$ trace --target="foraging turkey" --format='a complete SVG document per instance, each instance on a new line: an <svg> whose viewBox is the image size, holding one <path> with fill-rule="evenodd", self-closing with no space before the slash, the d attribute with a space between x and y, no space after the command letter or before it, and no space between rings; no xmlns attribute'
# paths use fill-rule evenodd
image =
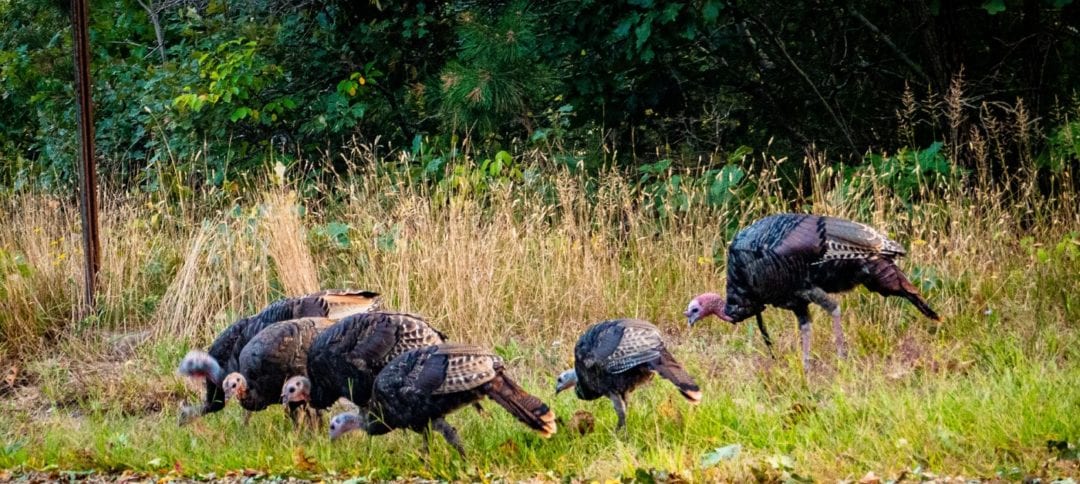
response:
<svg viewBox="0 0 1080 484"><path fill-rule="evenodd" d="M328 408L342 396L359 406L366 405L371 396L372 386L376 376L392 359L407 351L444 343L445 336L433 328L420 317L412 314L385 312L372 312L349 316L339 321L316 337L308 351L307 364L307 376L299 375L288 379L282 389L281 397L283 402L308 403L318 411Z"/></svg>
<svg viewBox="0 0 1080 484"><path fill-rule="evenodd" d="M835 344L840 357L846 357L846 345L841 327L840 305L828 294L848 291L860 284L884 296L904 297L930 319L941 320L896 265L895 259L906 254L905 250L896 242L869 226L840 218L795 214L778 214L763 218L738 232L729 247L728 258L726 303L716 293L698 295L689 304L685 314L691 327L699 319L712 315L734 324L755 315L759 329L771 354L771 341L760 315L767 304L795 312L799 325L804 369L808 367L811 338L809 307L811 303L819 305L831 314Z"/></svg>
<svg viewBox="0 0 1080 484"><path fill-rule="evenodd" d="M589 327L578 340L574 351L575 357L574 368L560 374L556 383L556 394L573 386L578 399L592 400L605 396L611 400L618 417L617 429L625 427L627 400L629 393L652 378L654 372L673 383L691 404L698 404L701 399L700 388L668 351L658 329L649 322L633 319L621 319L601 322Z"/></svg>
<svg viewBox="0 0 1080 484"><path fill-rule="evenodd" d="M299 297L281 299L272 303L255 315L238 320L222 331L209 348L208 354L217 361L224 375L236 371L239 365L239 356L245 345L258 333L268 326L277 322L305 317L324 317L337 320L351 314L376 310L382 301L378 293L369 291L331 289ZM206 391L203 405L193 411L185 411L181 416L180 424L184 425L200 415L218 411L224 408L224 392L221 386L222 379L214 380L210 374L199 371L185 358L180 364L178 372L186 376L205 379Z"/></svg>
<svg viewBox="0 0 1080 484"><path fill-rule="evenodd" d="M346 432L360 428L372 435L381 435L398 428L410 429L423 435L425 452L427 451L429 427L439 431L464 459L464 449L454 427L445 421L444 416L463 406L476 402L487 396L504 408L520 421L547 438L556 432L555 414L542 401L526 392L507 375L502 359L489 350L466 344L442 344L403 353L390 362L376 377L372 396L368 410L359 414L340 414L331 419L330 438L335 439Z"/></svg>
<svg viewBox="0 0 1080 484"><path fill-rule="evenodd" d="M272 324L254 336L241 351L236 370L227 374L218 362L210 355L197 350L190 352L183 361L188 371L209 374L212 381L220 381L226 401L234 397L246 411L245 424L250 417L250 412L259 411L280 400L278 391L288 376L306 374L307 352L318 333L333 325L333 320L326 318L301 318ZM298 421L298 410L303 404L290 404L288 410L295 426Z"/></svg>

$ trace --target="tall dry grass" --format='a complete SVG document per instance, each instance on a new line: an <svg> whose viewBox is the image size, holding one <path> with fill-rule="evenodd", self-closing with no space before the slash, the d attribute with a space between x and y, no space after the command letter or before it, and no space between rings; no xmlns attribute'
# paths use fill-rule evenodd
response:
<svg viewBox="0 0 1080 484"><path fill-rule="evenodd" d="M1041 129L1019 100L1015 105L990 105L967 98L959 77L946 95L903 93L904 109L897 113L902 141L913 142L922 131L941 134L952 162L972 169L963 177L922 179L914 200L900 199L871 168L845 175L826 154L810 151L802 161L766 156L745 160L752 191L742 191L728 204L708 205L705 185L682 185L688 206L673 206L638 187L633 174L608 173L590 181L550 167L547 152L523 153L514 162L523 167L546 167L544 177L492 180L485 190L410 182L394 175L363 175L314 186L274 183L272 188L223 203L221 194L193 189L181 207L149 194L134 197L106 194L102 211L103 259L97 315L74 321L82 277L77 211L70 199L44 195L5 196L1 200L0 255L3 295L0 299L0 348L13 355L37 349L55 338L89 329L113 331L151 330L157 338L206 342L234 318L253 312L277 297L306 293L321 287L360 287L384 292L390 307L422 313L450 332L488 345L569 342L588 321L633 314L678 329L679 312L691 295L707 290L723 290L723 253L733 229L764 215L784 211L808 211L863 220L886 231L910 248L903 265L926 287L932 302L945 315L972 310L974 290L1002 277L1038 281L1062 266L1039 267L1038 250L1067 240L1080 224L1080 203L1070 169L1050 174L1038 169L1031 148ZM860 307L874 320L893 319L903 314L899 303ZM367 150L354 153L356 167L373 167L387 161ZM805 164L805 183L782 179L792 163ZM700 176L700 169L672 169L667 175Z"/></svg>
<svg viewBox="0 0 1080 484"><path fill-rule="evenodd" d="M622 175L606 174L594 195L588 195L584 180L562 173L545 190L507 183L493 187L488 197L450 196L437 203L426 189L379 177L355 180L342 200L292 199L287 193L269 192L261 202L242 203L224 213L174 213L144 199L110 200L103 212L104 255L97 321L71 321L80 291L80 252L73 206L45 195L5 199L4 212L15 221L0 228L0 241L29 268L29 273L8 272L1 306L5 319L1 327L9 353L84 326L126 331L149 328L160 338L207 341L226 324L280 296L307 293L319 287L362 287L384 292L390 307L422 313L449 332L485 344L569 342L586 323L615 316L639 316L676 329L681 308L694 293L723 288L722 268L713 263L727 243L729 221L737 227L768 213L792 210L767 168L754 194L725 207L699 205L662 217L648 207L653 202ZM887 231L911 249L902 265L941 280L983 280L1001 273L1001 261L1015 259L1023 236L1044 244L1056 243L1080 226L1073 193L996 202L980 191L958 188L925 192L925 199L911 207L887 193L870 174L857 187L818 160L809 159L815 170L804 210L864 220ZM939 284L929 289L932 303L946 316L968 309L967 294L949 293ZM321 235L329 223L347 224L347 243ZM899 316L900 305L868 306L874 316ZM1023 277L1039 278L1035 266Z"/></svg>

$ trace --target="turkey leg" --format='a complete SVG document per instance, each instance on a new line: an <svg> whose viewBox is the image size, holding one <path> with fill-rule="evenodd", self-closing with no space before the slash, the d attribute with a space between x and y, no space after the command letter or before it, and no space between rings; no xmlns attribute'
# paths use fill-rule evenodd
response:
<svg viewBox="0 0 1080 484"><path fill-rule="evenodd" d="M847 357L847 346L841 325L841 310L838 302L833 299L823 290L818 287L806 292L805 295L810 301L820 306L831 315L832 319L834 342L839 357L843 359Z"/></svg>
<svg viewBox="0 0 1080 484"><path fill-rule="evenodd" d="M432 423L432 426L441 433L448 443L458 452L462 459L466 459L465 451L458 435L454 427L452 426L442 418L439 418Z"/></svg>
<svg viewBox="0 0 1080 484"><path fill-rule="evenodd" d="M803 305L792 310L797 317L799 326L801 347L803 369L805 373L809 369L810 365L811 331L811 320L807 305Z"/></svg>
<svg viewBox="0 0 1080 484"><path fill-rule="evenodd" d="M760 312L756 314L756 319L758 327L763 337L764 342L768 350L771 358L775 359L775 356L773 352L771 336L768 333L761 314Z"/></svg>
<svg viewBox="0 0 1080 484"><path fill-rule="evenodd" d="M626 419L626 404L624 398L621 396L616 394L612 394L608 396L614 407L616 413L618 417L617 430L625 427Z"/></svg>

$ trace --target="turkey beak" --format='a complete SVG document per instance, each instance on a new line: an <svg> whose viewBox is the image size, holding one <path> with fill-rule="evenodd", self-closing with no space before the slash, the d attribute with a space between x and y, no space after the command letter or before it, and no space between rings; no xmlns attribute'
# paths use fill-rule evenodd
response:
<svg viewBox="0 0 1080 484"><path fill-rule="evenodd" d="M288 405L290 401L289 397L287 393L282 393L281 398L281 402L283 406L288 406Z"/></svg>
<svg viewBox="0 0 1080 484"><path fill-rule="evenodd" d="M698 319L694 316L691 312L687 311L683 313L687 320L688 327L692 328Z"/></svg>

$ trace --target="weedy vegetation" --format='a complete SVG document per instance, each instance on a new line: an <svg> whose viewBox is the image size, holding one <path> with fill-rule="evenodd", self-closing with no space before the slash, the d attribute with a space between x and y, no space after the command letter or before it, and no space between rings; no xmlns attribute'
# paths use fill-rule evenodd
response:
<svg viewBox="0 0 1080 484"><path fill-rule="evenodd" d="M995 181L985 173L1001 165L1005 134L983 129L961 147L941 146L871 157L859 167L832 166L821 153L799 161L746 152L721 169L706 171L666 162L589 177L553 166L544 151L460 156L435 178L402 167L425 165L417 152L387 158L358 146L352 155L353 176L311 181L300 166L280 166L239 194L211 189L128 194L107 188L102 213L104 257L95 312L82 313L79 214L70 197L33 193L7 194L0 201L0 349L5 376L0 386L0 468L134 471L160 476L218 477L245 470L252 475L384 479L422 477L451 480L617 478L645 481L789 481L859 479L871 473L884 479L981 478L1080 478L1075 448L1080 441L1080 204L1070 163L1050 173L1030 159L1029 167ZM173 373L185 351L207 345L225 325L283 295L309 291L317 287L369 288L383 293L388 307L423 314L453 339L495 347L523 386L546 401L562 419L559 434L541 440L490 403L485 416L466 410L452 415L470 456L464 461L437 438L429 458L418 453L420 436L402 431L374 439L358 433L331 445L324 433L293 432L279 407L261 412L245 427L236 404L185 428L176 425L180 403L199 399L200 388ZM824 329L814 332L817 369L804 376L798 359L796 322L783 310L764 313L777 345L777 359L770 359L751 323L733 327L714 318L688 330L681 313L690 297L705 290L723 290L724 249L735 231L758 217L776 211L806 211L854 218L881 228L909 249L901 264L944 320L936 325L903 303L859 290L841 297L852 356L838 361ZM667 335L673 352L703 386L704 402L690 408L667 382L657 381L633 396L626 432L617 432L609 402L554 395L554 376L570 364L575 337L590 323L623 315L653 320ZM569 424L577 409L596 415L595 431L582 435ZM964 170L949 161L963 149L985 164ZM818 329L826 327L826 315L813 312ZM806 166L793 183L791 165Z"/></svg>

